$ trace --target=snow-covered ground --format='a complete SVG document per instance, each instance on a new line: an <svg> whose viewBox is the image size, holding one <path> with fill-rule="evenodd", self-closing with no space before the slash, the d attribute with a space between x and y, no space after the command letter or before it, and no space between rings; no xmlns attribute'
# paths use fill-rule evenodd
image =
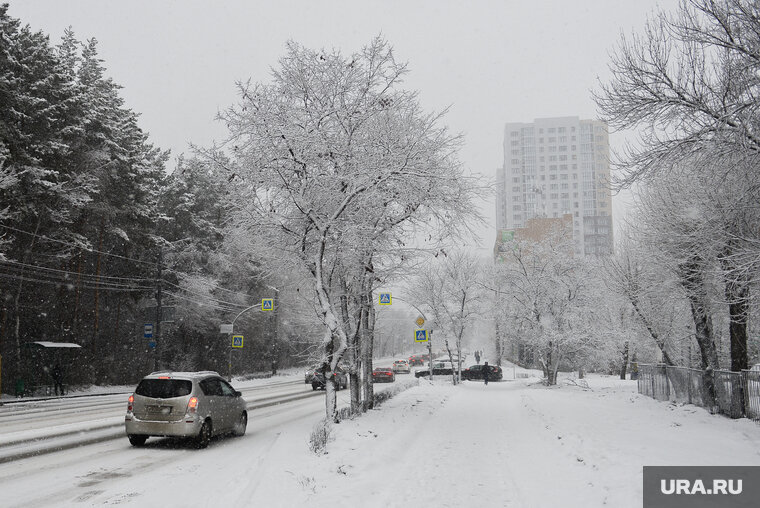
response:
<svg viewBox="0 0 760 508"><path fill-rule="evenodd" d="M220 440L204 451L162 446L133 449L126 442L106 443L66 452L66 470L51 465L52 455L0 465L3 498L13 506L30 506L24 499L37 499L36 506L98 506L114 504L141 506L394 507L474 506L489 507L640 507L642 502L642 465L760 465L760 425L745 419L734 421L693 406L662 403L636 393L636 382L590 375L586 387L567 381L551 388L540 385L535 377L489 383L465 382L456 387L442 379L432 382L424 380L369 413L334 426L326 454L316 455L308 449L309 434L322 415L322 400L306 401L291 409L273 408L254 415L244 438ZM41 497L47 483L73 486L68 496L33 498L25 489L37 489Z"/></svg>
<svg viewBox="0 0 760 508"><path fill-rule="evenodd" d="M536 379L501 383L464 382L460 387L423 381L420 386L403 393L363 417L337 425L326 456L306 456L307 472L293 473L299 486L281 505L286 506L307 501L311 506L349 506L348 498L362 499L362 506L438 506L537 507L641 507L643 465L760 465L760 426L746 419L733 421L693 406L679 406L655 401L636 393L636 383L609 377L590 376L587 389L569 384L552 388L534 384ZM276 500L276 490L259 490L258 495Z"/></svg>

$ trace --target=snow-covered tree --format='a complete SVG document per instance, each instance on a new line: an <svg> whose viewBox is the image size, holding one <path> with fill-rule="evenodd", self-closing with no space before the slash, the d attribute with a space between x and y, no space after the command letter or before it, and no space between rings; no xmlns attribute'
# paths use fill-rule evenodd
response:
<svg viewBox="0 0 760 508"><path fill-rule="evenodd" d="M661 13L648 23L643 34L622 39L611 63L612 78L601 86L595 97L605 120L618 129L640 129L638 139L627 147L617 163L622 177L618 183L624 186L657 175L672 174L672 179L695 179L703 190L692 197L701 201L685 203L686 209L705 211L704 235L693 261L682 263L683 277L699 287L704 264L699 252L705 249L717 257L725 284L724 293L731 317L732 370L747 368L747 327L751 285L760 264L760 231L757 226L756 203L760 197L757 181L760 147L758 107L760 48L758 7L755 2L744 0L684 0L674 14ZM710 329L705 319L697 316L702 331Z"/></svg>
<svg viewBox="0 0 760 508"><path fill-rule="evenodd" d="M407 291L419 307L429 310L430 326L434 331L434 337L436 341L442 340L446 351L455 368L451 379L455 385L461 379L462 341L466 334L482 314L487 298L483 288L483 267L478 258L469 253L458 250L448 254L442 254L433 259L430 263L420 269L419 273L412 279Z"/></svg>
<svg viewBox="0 0 760 508"><path fill-rule="evenodd" d="M612 294L621 296L627 303L633 313L629 318L631 326L627 330L638 329L645 333L658 348L665 364L674 366L678 363L674 358L679 337L684 326L688 326L691 320L682 318L688 315L688 303L673 272L662 258L654 246L649 248L633 238L633 232L625 230L618 244L617 251L614 256L604 260L603 269L603 281Z"/></svg>
<svg viewBox="0 0 760 508"><path fill-rule="evenodd" d="M399 89L406 66L395 61L390 44L378 37L359 52L347 56L338 51L314 51L291 42L269 84L240 84L240 103L220 115L231 132L225 146L232 160L227 169L242 206L236 217L236 227L249 233L250 241L271 245L279 263L292 263L309 273L325 328L322 363L329 380L349 347L350 336L360 325L348 331L341 301L351 274L362 273L358 280L366 311L354 315L354 323L366 322L363 329L371 333L371 306L372 274L381 264L375 253L386 252L401 230L408 231L424 220L430 229L441 223L451 229L473 213L469 201L474 187L463 177L456 155L461 140L440 126L441 114L423 112L414 93ZM327 383L326 407L329 418L337 418L333 383Z"/></svg>
<svg viewBox="0 0 760 508"><path fill-rule="evenodd" d="M556 374L562 362L582 364L591 351L605 342L596 325L600 320L598 306L594 300L595 296L593 279L589 264L572 256L572 240L566 228L554 228L543 240L515 240L502 256L502 262L497 265L493 288L498 295L499 309L506 317L501 318L501 327L515 327L523 343L532 353L535 360L544 371L548 384L556 384Z"/></svg>

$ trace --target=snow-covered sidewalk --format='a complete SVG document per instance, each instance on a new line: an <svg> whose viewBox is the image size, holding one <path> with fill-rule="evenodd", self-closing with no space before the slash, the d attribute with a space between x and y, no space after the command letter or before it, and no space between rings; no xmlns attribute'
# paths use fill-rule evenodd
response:
<svg viewBox="0 0 760 508"><path fill-rule="evenodd" d="M760 465L760 425L747 420L731 420L692 406L680 406L659 402L637 394L635 382L596 376L588 379L589 389L570 385L547 388L530 379L497 383L466 382L456 388L445 382L421 382L420 386L407 390L374 411L354 420L347 420L334 427L334 438L324 456L305 455L287 472L272 470L270 475L291 477L261 482L253 499L272 501L278 506L294 506L304 502L311 506L420 506L549 507L641 507L643 465ZM283 483L290 483L295 489L282 490ZM268 492L267 485L279 487L278 492Z"/></svg>

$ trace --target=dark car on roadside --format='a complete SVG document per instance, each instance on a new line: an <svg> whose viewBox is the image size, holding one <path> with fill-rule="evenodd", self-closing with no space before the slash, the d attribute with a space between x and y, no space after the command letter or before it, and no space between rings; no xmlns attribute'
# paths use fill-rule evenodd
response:
<svg viewBox="0 0 760 508"><path fill-rule="evenodd" d="M455 369L455 368L450 361L433 360L433 375L452 375ZM429 368L425 368L415 371L415 377L424 377L429 376L430 372Z"/></svg>
<svg viewBox="0 0 760 508"><path fill-rule="evenodd" d="M372 375L372 383L385 382L395 382L395 374L392 367L378 367L373 370Z"/></svg>
<svg viewBox="0 0 760 508"><path fill-rule="evenodd" d="M336 390L344 389L348 387L348 377L346 372L339 368L337 372L332 372L335 379L335 386ZM325 377L322 371L316 370L311 377L312 390L322 389L322 390L326 389Z"/></svg>
<svg viewBox="0 0 760 508"><path fill-rule="evenodd" d="M495 381L502 380L503 374L501 367L494 365L489 365L487 366L479 364L478 365L474 365L462 370L462 379L467 380L483 380L484 378L485 369L488 368L488 375L489 381Z"/></svg>

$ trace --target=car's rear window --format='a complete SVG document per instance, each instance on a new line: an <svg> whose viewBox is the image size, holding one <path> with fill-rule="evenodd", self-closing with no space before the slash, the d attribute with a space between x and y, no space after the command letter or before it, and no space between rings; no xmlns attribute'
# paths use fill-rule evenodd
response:
<svg viewBox="0 0 760 508"><path fill-rule="evenodd" d="M184 396L190 394L192 387L192 382L188 380L170 379L142 379L134 392L139 395L154 398L171 398Z"/></svg>

